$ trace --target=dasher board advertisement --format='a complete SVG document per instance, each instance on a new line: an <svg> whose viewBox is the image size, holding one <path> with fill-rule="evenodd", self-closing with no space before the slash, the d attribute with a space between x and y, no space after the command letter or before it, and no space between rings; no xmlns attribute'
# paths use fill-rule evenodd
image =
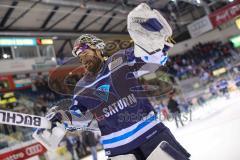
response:
<svg viewBox="0 0 240 160"><path fill-rule="evenodd" d="M205 16L205 17L199 19L188 25L187 27L192 38L198 37L199 36L213 29L213 27L208 17L209 16Z"/></svg>
<svg viewBox="0 0 240 160"><path fill-rule="evenodd" d="M39 143L33 143L33 144L17 149L13 150L0 154L0 159L3 160L24 160L37 155L41 155L46 152L46 148Z"/></svg>

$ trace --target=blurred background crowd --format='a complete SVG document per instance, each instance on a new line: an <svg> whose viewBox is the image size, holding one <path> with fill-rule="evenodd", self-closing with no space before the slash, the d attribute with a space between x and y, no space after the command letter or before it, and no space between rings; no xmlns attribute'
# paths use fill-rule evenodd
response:
<svg viewBox="0 0 240 160"><path fill-rule="evenodd" d="M74 61L71 53L75 39L82 33L93 33L106 41L105 51L109 56L121 49L125 49L134 46L128 34L126 17L130 11L144 0L123 0L119 1L111 0L67 0L63 1L51 0L1 0L0 6L0 110L7 110L24 113L45 116L49 109L63 99L71 99L75 83L81 78L84 68ZM171 125L176 129L185 127L193 122L200 110L208 111L210 101L222 99L227 100L231 99L231 93L239 93L240 87L240 21L239 0L158 0L150 0L149 5L161 12L173 29L173 38L176 42L175 46L169 50L169 59L165 67L155 73L148 74L140 78L144 89L152 90L148 98L154 107L159 118L167 125ZM43 150L31 157L35 160L57 160L77 160L92 154L92 159L97 160L97 151L103 150L100 138L100 133L82 132L76 135L67 135L54 153ZM8 125L0 124L0 159L15 159L11 155L17 154L26 147L37 142L32 139L33 128L19 127ZM62 67L59 73L53 72L56 67ZM55 73L55 79L48 78ZM67 73L69 80L64 78Z"/></svg>

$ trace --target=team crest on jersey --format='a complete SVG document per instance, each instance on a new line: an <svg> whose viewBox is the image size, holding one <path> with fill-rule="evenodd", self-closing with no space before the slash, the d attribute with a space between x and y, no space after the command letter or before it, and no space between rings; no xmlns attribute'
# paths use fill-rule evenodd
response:
<svg viewBox="0 0 240 160"><path fill-rule="evenodd" d="M108 101L109 92L110 88L110 85L104 84L106 85L100 85L102 86L98 87L95 93L95 95L106 102Z"/></svg>

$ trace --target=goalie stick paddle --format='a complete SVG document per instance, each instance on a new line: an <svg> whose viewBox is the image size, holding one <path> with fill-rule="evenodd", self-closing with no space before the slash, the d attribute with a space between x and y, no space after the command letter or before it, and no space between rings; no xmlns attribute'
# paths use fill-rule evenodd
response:
<svg viewBox="0 0 240 160"><path fill-rule="evenodd" d="M26 114L17 112L13 112L4 110L0 110L0 124L14 125L19 126L27 127L38 128L42 128L49 129L51 128L51 124L48 119L47 119L44 117L42 117L34 115Z"/></svg>

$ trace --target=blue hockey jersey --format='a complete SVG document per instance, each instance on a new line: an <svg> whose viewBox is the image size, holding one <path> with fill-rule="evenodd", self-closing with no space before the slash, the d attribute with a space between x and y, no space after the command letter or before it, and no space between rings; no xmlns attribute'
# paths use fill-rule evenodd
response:
<svg viewBox="0 0 240 160"><path fill-rule="evenodd" d="M94 116L98 123L101 133L101 140L107 156L112 156L127 153L136 148L153 136L165 128L165 126L157 119L153 108L139 82L138 77L149 72L153 72L167 61L167 56L164 54L158 64L153 64L147 63L148 57L144 57L144 61L140 58L134 56L133 48L119 51L109 58L103 65L101 70L98 75L87 74L78 82L74 92L73 104L70 108L70 112L79 112L83 113L90 111Z"/></svg>
<svg viewBox="0 0 240 160"><path fill-rule="evenodd" d="M228 84L227 80L223 79L219 81L217 85L217 86L219 89L223 89L228 87Z"/></svg>
<svg viewBox="0 0 240 160"><path fill-rule="evenodd" d="M235 83L240 83L240 75L238 75L235 79Z"/></svg>

